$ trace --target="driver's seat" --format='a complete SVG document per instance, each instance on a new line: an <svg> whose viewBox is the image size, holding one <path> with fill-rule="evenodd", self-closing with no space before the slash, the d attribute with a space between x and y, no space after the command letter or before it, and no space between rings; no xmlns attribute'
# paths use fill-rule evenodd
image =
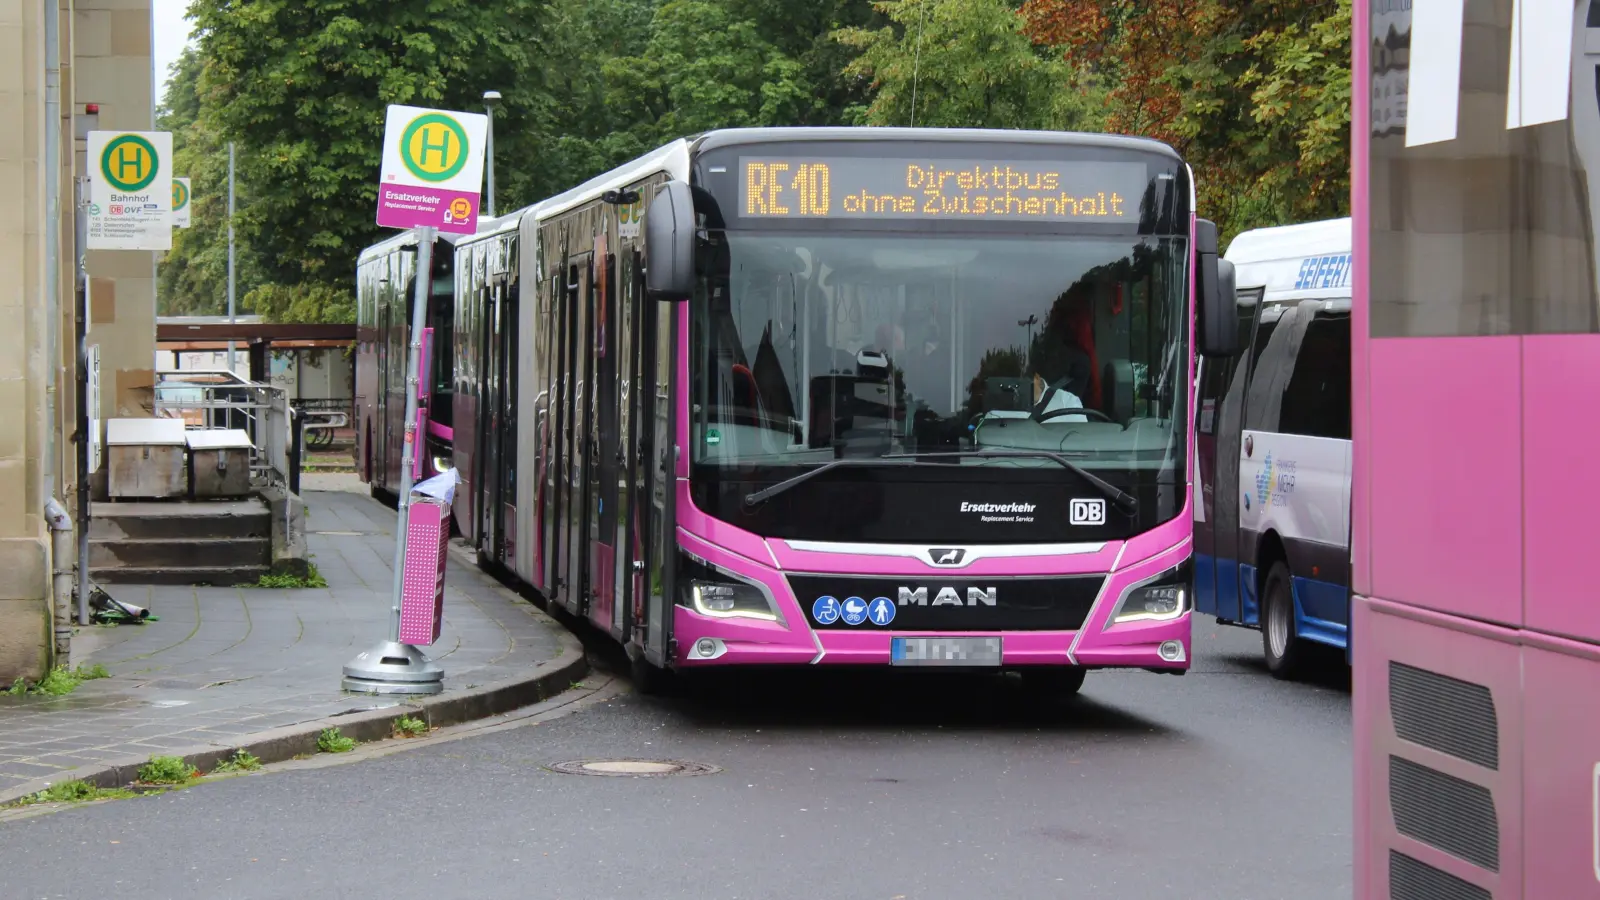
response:
<svg viewBox="0 0 1600 900"><path fill-rule="evenodd" d="M1103 411L1115 422L1125 425L1131 420L1134 414L1135 380L1131 362L1126 359L1114 359L1104 365L1102 371L1102 387Z"/></svg>

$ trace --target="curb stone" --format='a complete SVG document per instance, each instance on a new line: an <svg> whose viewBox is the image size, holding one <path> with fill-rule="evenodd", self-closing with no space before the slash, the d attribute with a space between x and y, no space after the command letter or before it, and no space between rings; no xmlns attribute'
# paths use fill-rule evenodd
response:
<svg viewBox="0 0 1600 900"><path fill-rule="evenodd" d="M587 656L579 640L557 621L502 586L496 586L553 632L561 649L555 658L537 665L526 675L450 693L403 700L377 709L367 705L387 702L382 695L350 694L353 703L364 706L346 713L246 735L227 745L209 744L173 749L160 755L179 757L206 773L241 749L259 758L265 764L285 761L302 754L315 754L318 735L326 728L338 728L342 734L363 743L391 738L394 720L405 714L421 718L432 728L489 718L546 700L561 693L589 672ZM62 782L80 780L100 788L124 787L136 778L137 771L149 758L127 758L68 769L0 791L0 807L9 804Z"/></svg>

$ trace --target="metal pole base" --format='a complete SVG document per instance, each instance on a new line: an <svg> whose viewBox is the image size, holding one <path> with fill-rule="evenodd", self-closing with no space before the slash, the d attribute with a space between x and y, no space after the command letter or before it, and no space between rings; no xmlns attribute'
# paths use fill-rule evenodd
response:
<svg viewBox="0 0 1600 900"><path fill-rule="evenodd" d="M357 656L344 666L342 687L345 691L373 694L399 694L428 695L442 692L443 669L415 646L391 641L384 641Z"/></svg>

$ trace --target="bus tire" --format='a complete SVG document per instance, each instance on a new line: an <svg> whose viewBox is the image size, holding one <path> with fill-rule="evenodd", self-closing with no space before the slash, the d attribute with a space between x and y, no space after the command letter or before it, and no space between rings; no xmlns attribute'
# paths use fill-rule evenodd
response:
<svg viewBox="0 0 1600 900"><path fill-rule="evenodd" d="M1086 669L1076 666L1026 668L1021 672L1024 688L1030 692L1041 697L1067 697L1075 695L1082 689L1086 675Z"/></svg>
<svg viewBox="0 0 1600 900"><path fill-rule="evenodd" d="M1285 562L1276 561L1269 569L1263 585L1261 597L1261 629L1264 658L1269 671L1276 679L1293 680L1300 675L1304 667L1306 652L1305 641L1296 634L1291 575Z"/></svg>
<svg viewBox="0 0 1600 900"><path fill-rule="evenodd" d="M630 654L630 680L635 691L644 696L658 696L669 692L671 676L666 670L651 663L646 658L641 650L635 655Z"/></svg>

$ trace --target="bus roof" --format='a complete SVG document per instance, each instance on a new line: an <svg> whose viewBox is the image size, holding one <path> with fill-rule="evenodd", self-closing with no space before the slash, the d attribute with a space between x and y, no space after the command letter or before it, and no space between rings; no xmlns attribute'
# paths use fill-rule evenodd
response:
<svg viewBox="0 0 1600 900"><path fill-rule="evenodd" d="M724 129L705 133L690 139L696 152L740 144L799 141L925 141L1054 144L1113 148L1156 153L1178 160L1178 153L1168 145L1153 139L1100 133L966 128L840 127L765 127Z"/></svg>
<svg viewBox="0 0 1600 900"><path fill-rule="evenodd" d="M689 136L671 142L523 211L533 211L538 220L555 216L593 201L607 191L624 188L660 171L676 179L688 181L691 155L701 151L745 144L803 141L911 141L986 142L1069 145L1111 148L1156 153L1178 161L1178 153L1166 144L1152 139L1096 133L1016 130L872 127L762 127L722 129Z"/></svg>
<svg viewBox="0 0 1600 900"><path fill-rule="evenodd" d="M1264 300L1341 296L1350 296L1351 218L1342 218L1278 227L1257 229L1240 233L1231 242L1224 257L1237 267L1236 284L1239 289L1264 288Z"/></svg>
<svg viewBox="0 0 1600 900"><path fill-rule="evenodd" d="M389 254L401 249L418 245L419 233L417 229L406 229L365 248L358 257L358 265ZM472 236L440 232L436 237L453 246L458 242ZM487 220L479 219L478 229L480 233L484 230L486 221L491 223L497 220Z"/></svg>

